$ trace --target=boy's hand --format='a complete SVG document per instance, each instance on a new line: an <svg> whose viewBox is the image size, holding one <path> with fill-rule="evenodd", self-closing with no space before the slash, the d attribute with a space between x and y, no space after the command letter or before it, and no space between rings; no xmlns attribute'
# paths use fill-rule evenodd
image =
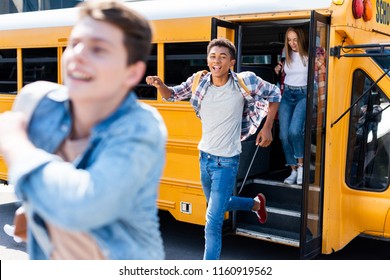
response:
<svg viewBox="0 0 390 280"><path fill-rule="evenodd" d="M158 88L163 84L162 80L157 76L147 76L146 78L146 82L147 84L155 87Z"/></svg>
<svg viewBox="0 0 390 280"><path fill-rule="evenodd" d="M256 141L256 145L258 145L261 147L268 147L271 143L273 140L272 133L270 129L262 128L264 129L261 129L257 136Z"/></svg>

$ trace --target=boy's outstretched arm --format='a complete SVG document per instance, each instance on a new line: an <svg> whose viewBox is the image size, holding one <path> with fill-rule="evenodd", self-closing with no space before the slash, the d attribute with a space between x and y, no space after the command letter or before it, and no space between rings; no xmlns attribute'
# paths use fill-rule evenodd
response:
<svg viewBox="0 0 390 280"><path fill-rule="evenodd" d="M146 79L146 83L155 87L156 87L164 99L169 99L172 93L171 91L163 82L158 76L147 76Z"/></svg>

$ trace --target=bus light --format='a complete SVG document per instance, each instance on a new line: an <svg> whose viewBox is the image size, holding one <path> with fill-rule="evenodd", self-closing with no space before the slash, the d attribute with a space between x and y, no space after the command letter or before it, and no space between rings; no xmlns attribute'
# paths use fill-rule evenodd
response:
<svg viewBox="0 0 390 280"><path fill-rule="evenodd" d="M352 5L352 10L354 18L357 19L362 18L364 9L363 0L353 0Z"/></svg>
<svg viewBox="0 0 390 280"><path fill-rule="evenodd" d="M372 16L372 5L370 0L353 0L352 5L352 9L353 15L355 19L363 18L364 21L368 21L371 20Z"/></svg>
<svg viewBox="0 0 390 280"><path fill-rule="evenodd" d="M364 0L364 6L363 19L364 21L368 21L371 20L372 16L372 5L370 0Z"/></svg>

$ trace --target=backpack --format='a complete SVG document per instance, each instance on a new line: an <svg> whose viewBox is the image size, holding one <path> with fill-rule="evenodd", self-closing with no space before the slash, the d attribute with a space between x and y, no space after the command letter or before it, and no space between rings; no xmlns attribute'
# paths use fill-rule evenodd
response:
<svg viewBox="0 0 390 280"><path fill-rule="evenodd" d="M204 74L206 74L209 72L206 70L201 70L197 72L196 72L191 89L192 93L194 93L199 84L201 76ZM239 85L243 88L248 95L251 93L245 84L245 83L243 79L240 75L241 74L237 74L238 81Z"/></svg>

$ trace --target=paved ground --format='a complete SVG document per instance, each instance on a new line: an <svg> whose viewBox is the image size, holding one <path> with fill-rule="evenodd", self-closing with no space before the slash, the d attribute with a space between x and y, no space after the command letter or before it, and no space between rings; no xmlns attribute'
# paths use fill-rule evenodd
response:
<svg viewBox="0 0 390 280"><path fill-rule="evenodd" d="M161 227L166 253L167 260L199 260L203 257L204 237L204 227L178 222L171 217L169 213L161 211L160 216ZM223 247L221 259L226 260L294 260L298 259L299 249L288 246L281 245L254 239L237 236L224 236ZM4 233L3 228L4 224L12 224L14 213L18 206L17 200L14 195L12 187L0 185L0 260L27 260L28 256L25 243L17 243L10 237ZM318 260L390 260L390 242L386 242L372 239L362 238L356 238L341 251L328 255L322 255L315 258Z"/></svg>
<svg viewBox="0 0 390 280"><path fill-rule="evenodd" d="M12 224L13 214L18 207L18 203L14 193L13 187L6 185L0 185L0 260L28 260L28 255L26 252L26 247L25 243L17 243L10 237L4 233L3 228L5 224Z"/></svg>

